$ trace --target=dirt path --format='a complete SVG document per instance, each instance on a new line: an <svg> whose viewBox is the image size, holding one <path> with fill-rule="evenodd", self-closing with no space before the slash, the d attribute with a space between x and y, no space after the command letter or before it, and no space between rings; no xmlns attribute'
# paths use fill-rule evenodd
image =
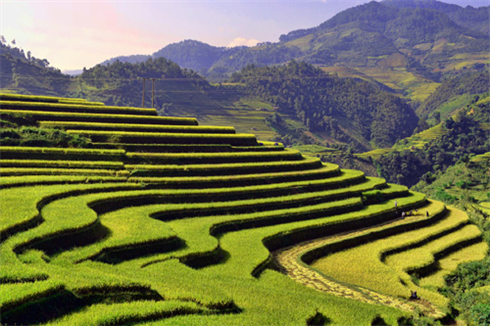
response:
<svg viewBox="0 0 490 326"><path fill-rule="evenodd" d="M287 275L296 281L316 290L371 304L380 304L389 306L406 311L414 312L418 308L427 315L438 318L445 315L441 310L427 301L423 300L407 300L399 299L356 286L343 284L332 280L323 274L313 269L307 265L299 261L299 256L303 253L337 240L368 232L368 230L357 231L318 239L298 244L298 245L274 252L273 255L274 263ZM402 223L406 223L408 219L405 219ZM377 228L371 228L369 231L375 230ZM401 222L397 220L395 223Z"/></svg>

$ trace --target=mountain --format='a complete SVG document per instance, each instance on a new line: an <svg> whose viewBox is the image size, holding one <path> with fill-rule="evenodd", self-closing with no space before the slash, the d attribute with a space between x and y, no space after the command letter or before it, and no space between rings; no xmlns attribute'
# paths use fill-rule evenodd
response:
<svg viewBox="0 0 490 326"><path fill-rule="evenodd" d="M488 33L489 22L488 13L490 7L473 8L469 6L465 8L431 0L386 0L382 2L372 2L345 10L316 27L292 31L280 37L279 42L274 43L268 42L252 47L237 47L233 48L215 47L198 41L188 40L169 45L152 54L153 58L164 57L178 63L181 67L193 70L214 81L223 81L230 77L232 73L250 64L258 66L284 64L293 59L304 61L321 67L328 72L333 72L338 67L348 67L351 73L343 76L352 77L363 76L363 79L383 84L388 88L400 93L407 99L416 103L421 103L436 89L442 79L449 74L457 74L478 64L488 64L490 48ZM149 56L137 55L133 56L114 58L104 63L117 61L137 63L146 60Z"/></svg>
<svg viewBox="0 0 490 326"><path fill-rule="evenodd" d="M105 65L98 65L90 69L85 69L78 78L80 90L78 94L82 97L103 102L110 105L140 106L142 102L142 94L143 82L142 78L146 78L145 86L146 106L151 102L153 83L150 79L154 79L155 90L154 107L163 115L170 105L174 108L192 107L202 103L210 102L202 93L211 87L208 82L194 72L181 68L175 63L164 58L149 59L140 63L132 63L116 61Z"/></svg>
<svg viewBox="0 0 490 326"><path fill-rule="evenodd" d="M385 147L393 145L397 139L409 136L417 125L418 119L411 108L402 100L398 97L383 91L372 84L363 80L348 78L341 78L326 74L322 70L303 62L290 61L287 65L275 67L258 67L251 65L232 75L229 81L243 84L249 94L266 100L276 107L277 112L293 115L306 126L308 130L326 138L330 137L348 144L357 149L366 149L372 146ZM280 117L274 117L271 121L273 125L280 125Z"/></svg>
<svg viewBox="0 0 490 326"><path fill-rule="evenodd" d="M417 110L417 115L426 117L432 115L437 111L439 114L440 118L445 119L446 118L465 105L468 100L472 95L488 92L490 89L490 74L488 70L475 73L470 73L446 79L422 104Z"/></svg>
<svg viewBox="0 0 490 326"><path fill-rule="evenodd" d="M67 75L73 76L77 76L81 74L84 71L81 69L76 69L72 70L64 70L61 72Z"/></svg>
<svg viewBox="0 0 490 326"><path fill-rule="evenodd" d="M30 50L26 53L21 49L0 43L0 84L3 91L14 90L14 92L53 95L59 95L64 93L68 90L70 83L70 76L62 74L60 70L55 68L49 67L49 61L46 59L40 59L32 56Z"/></svg>
<svg viewBox="0 0 490 326"><path fill-rule="evenodd" d="M101 65L105 65L114 63L118 61L125 63L138 63L143 62L150 58L152 56L148 55L132 55L128 56L120 56L109 59L101 63Z"/></svg>
<svg viewBox="0 0 490 326"><path fill-rule="evenodd" d="M467 6L464 8L454 4L449 4L435 0L385 0L381 2L386 5L401 8L420 8L436 10L445 14L458 25L478 31L486 34L490 34L489 16L490 6L486 6L475 8L471 6Z"/></svg>
<svg viewBox="0 0 490 326"><path fill-rule="evenodd" d="M446 14L433 10L418 8L398 8L373 1L369 3L343 11L317 27L303 30L297 30L281 36L280 43L289 46L299 46L305 54L305 59L313 63L328 65L338 64L352 66L372 66L387 65L393 67L408 67L421 72L430 71L436 68L443 68L447 63L449 57L462 53L478 53L489 49L488 40L485 34L461 26L452 21Z"/></svg>
<svg viewBox="0 0 490 326"><path fill-rule="evenodd" d="M233 48L217 47L209 45L205 43L193 40L185 40L178 43L170 44L156 52L151 56L156 57L163 57L173 61L183 67L190 69L202 74L206 74L216 61L225 56L229 56L240 50L240 47Z"/></svg>

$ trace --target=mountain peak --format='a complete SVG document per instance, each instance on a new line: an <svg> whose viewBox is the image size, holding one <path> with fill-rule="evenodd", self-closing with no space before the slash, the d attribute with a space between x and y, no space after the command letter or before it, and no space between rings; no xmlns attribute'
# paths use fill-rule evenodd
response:
<svg viewBox="0 0 490 326"><path fill-rule="evenodd" d="M401 8L420 8L438 10L442 10L446 12L449 10L453 11L463 8L455 4L450 4L435 0L384 0L381 2L382 4Z"/></svg>

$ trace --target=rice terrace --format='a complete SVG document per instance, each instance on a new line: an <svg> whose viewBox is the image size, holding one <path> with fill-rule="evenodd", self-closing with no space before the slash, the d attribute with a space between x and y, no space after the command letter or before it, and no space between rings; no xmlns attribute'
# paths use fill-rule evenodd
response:
<svg viewBox="0 0 490 326"><path fill-rule="evenodd" d="M438 291L444 284L444 278L462 262L482 260L489 250L480 230L463 211L396 184L308 156L275 142L262 142L250 134L236 133L233 127L200 126L195 118L158 116L155 109L111 106L79 99L6 94L0 94L2 119L26 127L34 126L50 132L63 132L69 141L89 140L89 147L45 147L34 144L0 147L1 263L0 307L2 324L91 325L135 324L162 325L407 325L414 313L448 323L451 310L448 299Z"/></svg>

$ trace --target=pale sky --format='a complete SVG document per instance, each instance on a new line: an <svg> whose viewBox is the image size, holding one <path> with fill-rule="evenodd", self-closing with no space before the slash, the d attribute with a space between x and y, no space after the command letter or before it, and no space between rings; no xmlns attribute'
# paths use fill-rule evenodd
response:
<svg viewBox="0 0 490 326"><path fill-rule="evenodd" d="M370 0L277 0L143 0L99 0L0 0L0 34L5 36L9 44L15 38L17 46L31 52L34 57L48 60L52 66L63 70L89 68L107 59L121 55L142 54L151 54L169 44L188 39L194 39L216 46L253 45L258 42L270 41L277 42L280 35L296 29L314 27L334 16L338 12L369 1ZM490 0L443 0L444 2L475 6L490 5Z"/></svg>

